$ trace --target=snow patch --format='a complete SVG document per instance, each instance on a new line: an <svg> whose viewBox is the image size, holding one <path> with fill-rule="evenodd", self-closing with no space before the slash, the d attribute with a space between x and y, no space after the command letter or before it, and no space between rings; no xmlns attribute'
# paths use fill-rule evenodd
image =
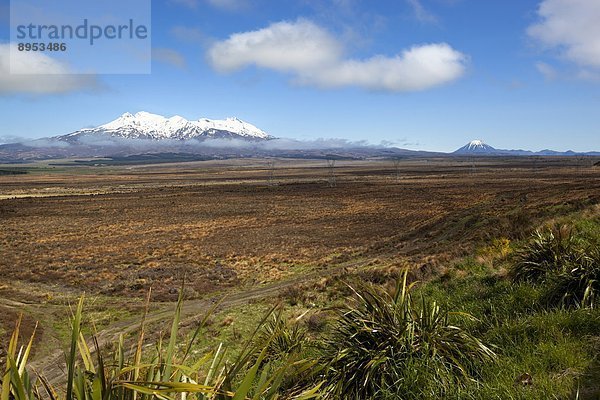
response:
<svg viewBox="0 0 600 400"><path fill-rule="evenodd" d="M115 120L91 129L83 129L67 136L76 136L81 134L102 133L125 138L166 139L175 139L184 140L202 137L212 137L226 135L231 135L251 139L272 139L270 135L253 125L235 117L231 117L224 120L213 120L206 118L202 118L196 121L190 121L178 115L169 118L159 115L143 111L134 114L125 113Z"/></svg>

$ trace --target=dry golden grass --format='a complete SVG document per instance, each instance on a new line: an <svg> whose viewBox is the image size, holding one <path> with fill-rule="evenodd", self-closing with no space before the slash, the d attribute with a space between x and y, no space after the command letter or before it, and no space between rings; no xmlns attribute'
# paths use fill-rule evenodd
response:
<svg viewBox="0 0 600 400"><path fill-rule="evenodd" d="M410 262L426 264L429 256L438 263L469 251L475 242L499 236L519 235L524 226L559 209L565 211L598 202L600 184L595 170L570 164L571 160L548 159L544 162L493 159L479 161L474 173L469 162L459 160L405 161L398 181L392 162L339 162L336 171L338 187L328 188L325 161L281 161L276 164L276 186L269 186L265 161L231 161L103 169L67 168L60 171L0 177L0 249L0 280L54 285L58 288L117 296L141 296L152 285L158 299L173 299L182 275L186 275L191 298L228 287L277 280L294 273L360 259L394 266Z"/></svg>

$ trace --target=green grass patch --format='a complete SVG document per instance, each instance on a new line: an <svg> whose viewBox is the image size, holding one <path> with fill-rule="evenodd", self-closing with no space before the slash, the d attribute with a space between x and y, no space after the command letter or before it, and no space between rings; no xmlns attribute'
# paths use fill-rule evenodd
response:
<svg viewBox="0 0 600 400"><path fill-rule="evenodd" d="M469 328L493 348L498 355L496 362L485 364L481 370L481 378L478 383L464 389L457 388L456 398L482 399L497 398L534 399L557 398L574 398L579 390L591 399L600 394L593 389L593 378L600 379L596 367L598 360L598 342L600 338L600 310L589 308L570 309L566 308L547 308L544 301L547 287L524 282L514 283L507 278L495 276L486 270L485 266L476 266L472 260L467 260L459 269L472 271L471 275L461 278L455 277L449 280L438 279L421 287L418 291L425 296L436 299L450 309L468 311L475 319ZM523 384L518 380L524 373L531 376L531 384Z"/></svg>

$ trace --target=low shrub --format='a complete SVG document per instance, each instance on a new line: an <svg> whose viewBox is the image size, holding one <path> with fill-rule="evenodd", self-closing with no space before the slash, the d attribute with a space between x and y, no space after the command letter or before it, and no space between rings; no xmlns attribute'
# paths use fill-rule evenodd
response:
<svg viewBox="0 0 600 400"><path fill-rule="evenodd" d="M306 320L306 326L309 332L314 333L318 333L323 332L327 324L327 319L325 314L321 313L314 313L309 316Z"/></svg>
<svg viewBox="0 0 600 400"><path fill-rule="evenodd" d="M566 306L595 307L600 299L600 248L594 248L584 253L578 260L556 274L551 280L547 295L547 299L550 304Z"/></svg>
<svg viewBox="0 0 600 400"><path fill-rule="evenodd" d="M594 307L600 294L600 250L596 244L597 237L590 239L576 233L567 224L542 231L536 231L531 239L518 254L517 261L509 272L514 281L522 281L534 283L544 283L546 287L545 302L551 306L571 306Z"/></svg>
<svg viewBox="0 0 600 400"><path fill-rule="evenodd" d="M261 328L257 336L256 347L265 350L265 360L280 359L292 354L297 354L303 349L306 338L306 330L297 323L291 323L284 320L281 309L277 312L272 314L270 318Z"/></svg>
<svg viewBox="0 0 600 400"><path fill-rule="evenodd" d="M442 396L453 387L476 379L478 364L495 359L495 353L479 340L457 324L450 322L451 313L441 307L435 302L430 302L423 298L418 302L413 301L406 283L406 272L393 295L367 288L359 292L355 290L356 304L341 312L339 320L325 340L324 347L324 362L327 366L325 393L326 397L336 399L355 399L378 398L386 393L400 395L404 398L418 398ZM451 317L470 317L466 314L454 314Z"/></svg>
<svg viewBox="0 0 600 400"><path fill-rule="evenodd" d="M517 259L510 271L510 275L514 281L525 281L535 283L544 281L548 274L559 272L565 265L575 263L580 256L577 245L578 241L571 228L567 225L563 225L541 230L536 230L528 242L517 254Z"/></svg>

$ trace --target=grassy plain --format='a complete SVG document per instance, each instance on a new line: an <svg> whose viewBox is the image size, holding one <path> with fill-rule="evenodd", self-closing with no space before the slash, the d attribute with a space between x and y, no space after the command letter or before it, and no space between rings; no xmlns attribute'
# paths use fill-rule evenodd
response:
<svg viewBox="0 0 600 400"><path fill-rule="evenodd" d="M154 311L177 299L177 291L185 274L187 300L201 301L223 293L236 293L268 287L271 294L279 281L316 285L336 270L357 275L373 270L388 271L410 266L422 278L442 276L456 266L456 261L502 237L512 241L524 238L541 221L582 210L600 203L600 169L584 158L516 158L405 159L397 166L390 160L350 161L338 160L334 170L336 186L331 188L326 160L276 160L272 171L267 160L232 160L132 166L72 166L45 164L9 166L28 174L0 175L0 333L5 344L19 312L24 312L23 337L29 334L38 320L38 357L45 355L50 347L60 347L68 333L63 331L70 303L84 292L89 299L89 316L99 330L140 313L146 291L152 286ZM221 313L225 319L243 311L247 305L239 304ZM325 304L330 300L315 298L310 301ZM231 328L233 341L237 333Z"/></svg>

